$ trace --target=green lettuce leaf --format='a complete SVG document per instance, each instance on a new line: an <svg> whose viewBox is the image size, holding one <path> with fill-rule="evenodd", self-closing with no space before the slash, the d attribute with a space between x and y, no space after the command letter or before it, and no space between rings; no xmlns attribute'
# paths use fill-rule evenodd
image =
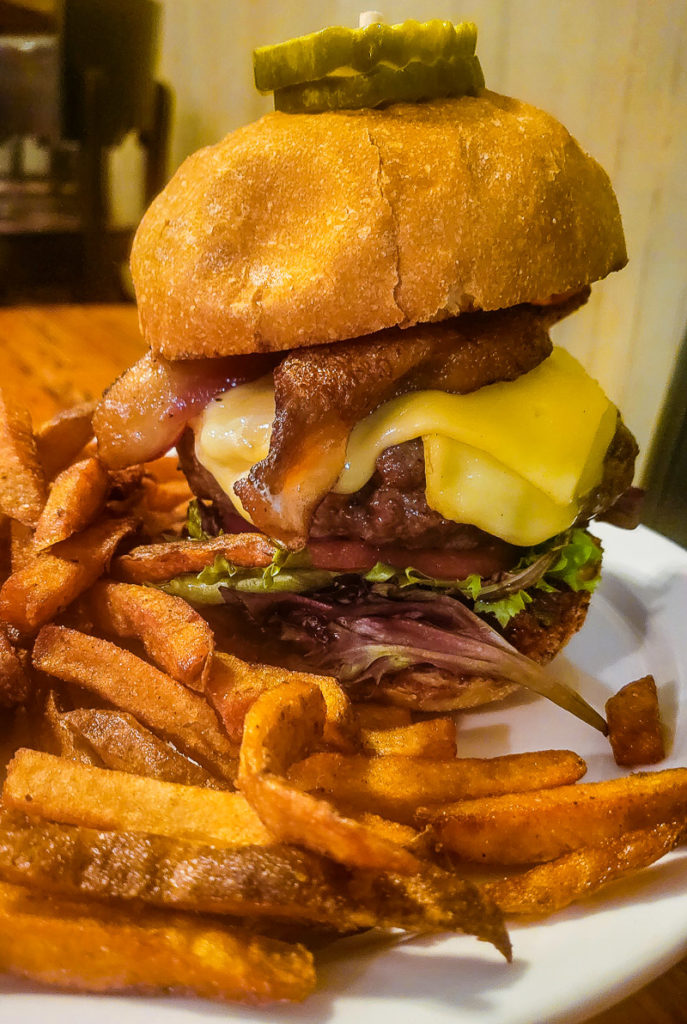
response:
<svg viewBox="0 0 687 1024"><path fill-rule="evenodd" d="M479 575L473 574L462 580L430 577L411 566L402 570L379 561L362 578L380 589L387 587L402 589L416 586L440 592L459 593L471 600L477 613L493 615L503 628L533 601L532 590L553 591L561 582L575 591L584 590L592 592L600 581L601 547L583 528L573 528L549 541L526 551L512 570L495 581L483 581ZM222 588L255 593L279 592L306 593L329 587L340 573L312 568L307 549L296 553L278 549L269 567L252 569L237 566L221 556L199 574L179 576L164 584L162 589L198 604L223 604ZM205 539L198 502L193 500L189 505L187 531L192 539Z"/></svg>
<svg viewBox="0 0 687 1024"><path fill-rule="evenodd" d="M270 564L264 568L240 568L219 554L212 565L205 568L197 575L187 574L176 577L161 586L169 593L198 604L220 604L224 603L221 590L226 588L251 593L284 592L299 593L321 589L331 584L337 573L311 568L306 551L292 553L279 549Z"/></svg>
<svg viewBox="0 0 687 1024"><path fill-rule="evenodd" d="M561 550L557 561L547 573L547 577L564 582L574 591L585 590L593 593L601 579L601 568L602 552L599 545L590 534L578 527L569 531L568 540Z"/></svg>

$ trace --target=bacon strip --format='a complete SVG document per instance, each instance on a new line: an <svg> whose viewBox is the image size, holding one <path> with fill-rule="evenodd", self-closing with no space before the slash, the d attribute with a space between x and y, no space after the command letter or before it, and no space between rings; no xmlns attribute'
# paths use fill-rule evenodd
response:
<svg viewBox="0 0 687 1024"><path fill-rule="evenodd" d="M525 306L497 312L466 314L449 321L401 330L396 327L362 339L294 351L274 370L276 411L269 452L234 489L257 527L287 547L297 549L305 545L313 513L324 496L332 489L344 466L346 446L351 429L360 419L397 394L431 388L462 394L500 380L513 380L538 365L552 350L546 327L553 312Z"/></svg>
<svg viewBox="0 0 687 1024"><path fill-rule="evenodd" d="M121 376L107 391L97 406L93 418L93 428L98 441L99 456L109 469L119 469L157 458L173 447L189 420L200 413L213 397L235 385L261 376L273 366L278 356L268 355L239 356L216 359L202 359L171 362L148 353Z"/></svg>

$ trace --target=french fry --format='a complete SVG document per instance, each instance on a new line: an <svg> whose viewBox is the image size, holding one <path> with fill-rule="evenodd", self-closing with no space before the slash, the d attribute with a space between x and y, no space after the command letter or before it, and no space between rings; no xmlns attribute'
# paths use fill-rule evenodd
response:
<svg viewBox="0 0 687 1024"><path fill-rule="evenodd" d="M11 555L10 562L12 573L24 568L35 558L35 552L33 546L33 540L34 532L32 528L21 523L16 520L10 520L10 551Z"/></svg>
<svg viewBox="0 0 687 1024"><path fill-rule="evenodd" d="M448 759L456 756L456 723L450 716L442 716L394 727L380 728L360 728L359 733L363 753L373 755L392 755L416 758Z"/></svg>
<svg viewBox="0 0 687 1024"><path fill-rule="evenodd" d="M36 526L33 541L34 550L39 551L65 540L89 526L104 507L109 481L108 472L99 460L91 457L70 465L55 478Z"/></svg>
<svg viewBox="0 0 687 1024"><path fill-rule="evenodd" d="M38 457L47 480L52 479L78 456L93 437L92 422L92 414L95 407L95 402L87 402L60 411L40 426L36 432L35 439Z"/></svg>
<svg viewBox="0 0 687 1024"><path fill-rule="evenodd" d="M169 744L146 729L131 715L123 711L83 708L78 708L72 711L56 713L57 726L65 731L75 753L70 755L63 749L63 756L69 756L84 763L94 763L109 768L167 781L216 789L224 789L229 785L180 753ZM95 758L87 762L80 755L84 748L91 751Z"/></svg>
<svg viewBox="0 0 687 1024"><path fill-rule="evenodd" d="M324 743L348 752L356 749L355 737L356 723L351 704L346 694L333 678L279 668L274 666L249 663L233 655L217 652L213 658L206 689L206 696L221 719L230 738L240 745L246 713L260 695L286 682L302 682L316 686L320 689L326 703L326 719L323 732Z"/></svg>
<svg viewBox="0 0 687 1024"><path fill-rule="evenodd" d="M217 914L247 915L326 925L340 932L373 927L395 927L422 933L463 930L480 935L507 954L508 942L500 917L489 900L481 899L471 884L428 865L421 878L355 872L308 851L289 846L220 848L190 841L132 832L107 832L28 819L12 812L0 813L0 877L72 898L134 900L157 907Z"/></svg>
<svg viewBox="0 0 687 1024"><path fill-rule="evenodd" d="M107 567L121 539L135 528L135 520L103 518L82 533L69 538L48 551L41 552L10 576L0 591L0 618L24 633L34 632L62 611L94 583Z"/></svg>
<svg viewBox="0 0 687 1024"><path fill-rule="evenodd" d="M25 702L31 689L31 683L22 663L10 641L4 626L0 622L0 707L12 707Z"/></svg>
<svg viewBox="0 0 687 1024"><path fill-rule="evenodd" d="M175 510L178 506L189 503L194 496L184 475L179 475L175 478L161 481L149 476L144 477L142 482L145 502L150 511L167 512Z"/></svg>
<svg viewBox="0 0 687 1024"><path fill-rule="evenodd" d="M415 828L383 817L368 810L361 811L348 806L345 811L349 816L359 822L382 838L400 846L414 849L423 838Z"/></svg>
<svg viewBox="0 0 687 1024"><path fill-rule="evenodd" d="M214 712L203 698L145 661L107 641L68 628L49 625L43 627L34 644L33 661L35 667L66 682L77 684L140 720L143 724L173 742L183 752L229 779L233 776L235 749L221 728Z"/></svg>
<svg viewBox="0 0 687 1024"><path fill-rule="evenodd" d="M10 574L12 570L11 545L11 532L13 521L0 513L0 586Z"/></svg>
<svg viewBox="0 0 687 1024"><path fill-rule="evenodd" d="M210 661L214 648L214 636L208 624L186 601L153 588L109 581L99 581L83 599L85 607L95 626L109 636L137 639L141 641L149 658L160 668L180 682L198 691L203 691Z"/></svg>
<svg viewBox="0 0 687 1024"><path fill-rule="evenodd" d="M609 731L609 738L617 765L632 767L657 763L664 759L665 752L656 685L652 676L648 675L626 685L608 700L605 707Z"/></svg>
<svg viewBox="0 0 687 1024"><path fill-rule="evenodd" d="M183 540L140 546L115 560L112 574L130 583L154 583L163 582L183 573L199 573L203 568L213 564L216 556L223 556L238 566L265 567L271 563L276 550L275 546L260 533L221 535L206 541Z"/></svg>
<svg viewBox="0 0 687 1024"><path fill-rule="evenodd" d="M481 759L477 758L438 760L392 755L374 756L318 752L291 766L287 779L300 789L324 794L351 807L368 810L390 819L409 824L414 823L418 806L446 803L494 794L529 790L575 782L587 771L584 761L573 752L552 750Z"/></svg>
<svg viewBox="0 0 687 1024"><path fill-rule="evenodd" d="M679 768L660 772L642 773L603 782L579 784L530 792L463 801L439 810L431 809L420 817L434 818L438 843L468 860L488 864L524 864L548 861L584 846L595 845L633 830L648 828L660 823L687 820L687 769Z"/></svg>
<svg viewBox="0 0 687 1024"><path fill-rule="evenodd" d="M412 724L412 715L409 709L392 705L377 704L372 702L353 703L353 711L356 719L357 729L362 730L379 730Z"/></svg>
<svg viewBox="0 0 687 1024"><path fill-rule="evenodd" d="M269 845L275 841L241 794L167 782L117 771L82 765L44 752L21 749L9 764L3 792L3 803L27 814L69 824L122 831L136 831L196 840L218 846Z"/></svg>
<svg viewBox="0 0 687 1024"><path fill-rule="evenodd" d="M303 947L291 945L239 929L231 929L195 917L125 909L53 897L48 902L42 894L10 883L0 883L0 970L73 991L96 992L138 991L146 994L159 993L193 994L201 997L260 1005L275 1001L304 999L312 990L316 981L311 954Z"/></svg>
<svg viewBox="0 0 687 1024"><path fill-rule="evenodd" d="M320 689L312 683L296 680L263 693L253 705L246 716L240 753L238 785L270 832L283 842L294 842L349 865L408 874L416 873L423 867L417 857L359 822L341 815L328 803L293 787L284 778L292 762L304 756L321 737L326 719L326 705Z"/></svg>
<svg viewBox="0 0 687 1024"><path fill-rule="evenodd" d="M33 435L30 414L0 388L0 513L20 522L26 526L35 527L46 498L45 478L39 460Z"/></svg>
<svg viewBox="0 0 687 1024"><path fill-rule="evenodd" d="M58 698L55 691L50 691L46 700L43 715L43 727L41 741L41 748L47 747L49 753L55 753L59 756L81 764L99 767L103 767L103 762L91 745L74 730L69 727L64 714L59 707Z"/></svg>
<svg viewBox="0 0 687 1024"><path fill-rule="evenodd" d="M143 530L151 539L164 538L169 541L170 536L180 537L186 523L188 503L186 501L168 511L160 511L150 510L142 503L136 504L134 511L141 519Z"/></svg>
<svg viewBox="0 0 687 1024"><path fill-rule="evenodd" d="M152 538L173 530L180 534L186 522L189 502L193 496L185 477L175 468L165 473L160 466L155 469L156 475L151 471L150 464L144 467L146 474L142 477L139 496L135 506L135 512L141 519L145 533ZM158 463L169 463L171 467L175 467L174 461L168 458L158 460Z"/></svg>
<svg viewBox="0 0 687 1024"><path fill-rule="evenodd" d="M547 915L563 909L578 900L591 895L613 880L650 865L668 853L684 835L685 822L661 824L648 829L632 831L596 846L586 846L546 863L538 865L524 873L486 884L482 887L504 913L522 915Z"/></svg>
<svg viewBox="0 0 687 1024"><path fill-rule="evenodd" d="M169 482L181 482L188 487L187 479L180 466L178 459L174 458L169 455L164 455L144 464L146 475L150 476L155 479L158 483L163 484Z"/></svg>

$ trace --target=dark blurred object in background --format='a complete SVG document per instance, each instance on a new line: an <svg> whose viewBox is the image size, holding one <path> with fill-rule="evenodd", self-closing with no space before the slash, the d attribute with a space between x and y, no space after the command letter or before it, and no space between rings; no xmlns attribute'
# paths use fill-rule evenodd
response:
<svg viewBox="0 0 687 1024"><path fill-rule="evenodd" d="M165 183L171 112L171 91L154 77L160 29L160 7L154 0L0 0L0 151L5 162L0 166L0 304L43 301L114 301L125 298L120 271L128 255L133 228L112 229L108 177L109 153L134 131L144 151L145 172L140 206L146 205Z"/></svg>
<svg viewBox="0 0 687 1024"><path fill-rule="evenodd" d="M652 443L645 478L646 493L643 505L643 522L687 548L687 335L683 341L675 370Z"/></svg>

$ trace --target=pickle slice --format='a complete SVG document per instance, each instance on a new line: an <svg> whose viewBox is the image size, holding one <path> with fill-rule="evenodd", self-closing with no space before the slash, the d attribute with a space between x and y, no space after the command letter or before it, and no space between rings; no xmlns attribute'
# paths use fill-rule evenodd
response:
<svg viewBox="0 0 687 1024"><path fill-rule="evenodd" d="M484 78L478 58L474 56L462 57L442 59L430 64L414 61L401 68L378 67L369 74L358 74L347 77L330 76L316 81L274 90L275 110L292 113L312 113L342 109L357 109L404 101L411 102L451 96L473 95L484 86Z"/></svg>
<svg viewBox="0 0 687 1024"><path fill-rule="evenodd" d="M411 62L434 63L438 60L475 56L477 27L469 21L457 24L437 19L422 23L410 19L397 25L375 24L356 29L339 26L332 27L278 44L257 48L253 53L255 84L262 93L306 83L311 83L330 76L345 77L371 73L379 67L403 68Z"/></svg>

